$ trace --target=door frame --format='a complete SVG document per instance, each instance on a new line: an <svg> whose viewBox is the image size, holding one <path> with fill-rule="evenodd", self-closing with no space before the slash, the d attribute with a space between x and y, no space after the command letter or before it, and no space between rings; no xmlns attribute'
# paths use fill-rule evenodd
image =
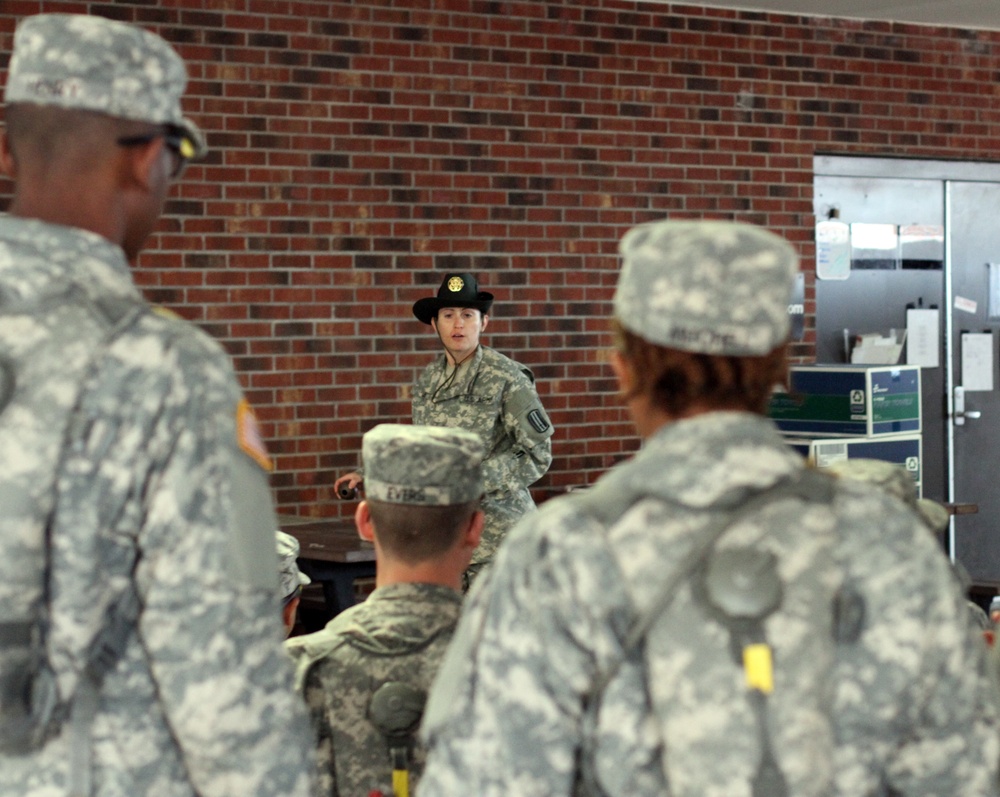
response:
<svg viewBox="0 0 1000 797"><path fill-rule="evenodd" d="M943 182L944 204L943 213L945 236L943 271L944 312L943 317L944 350L945 430L945 485L949 503L956 500L955 426L953 422L954 408L954 393L957 378L955 361L953 277L954 273L953 242L950 232L953 226L952 184L957 183L1000 183L1000 163L971 161L873 157L834 155L816 155L813 160L814 177L846 177L868 179L910 179ZM953 516L949 523L947 545L949 557L954 561L957 547L955 521ZM828 218L830 207L821 207L818 198L814 196L814 214L816 219Z"/></svg>

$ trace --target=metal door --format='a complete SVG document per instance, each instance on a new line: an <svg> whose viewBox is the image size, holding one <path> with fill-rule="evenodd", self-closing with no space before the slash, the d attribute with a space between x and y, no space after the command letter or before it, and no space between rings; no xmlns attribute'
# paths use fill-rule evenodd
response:
<svg viewBox="0 0 1000 797"><path fill-rule="evenodd" d="M845 222L943 223L945 240L941 287L943 355L940 368L924 383L924 458L933 469L936 449L943 453L940 483L926 470L925 495L977 510L953 516L948 541L949 552L965 567L977 587L1000 588L1000 382L997 375L1000 343L1000 223L1000 164L990 163L827 156L815 157L815 214L819 221L835 209ZM924 303L935 302L933 274L905 276L899 271L881 275L872 274L840 284L816 282L817 357L838 360L842 328L879 323L898 324L896 305L912 303L914 294L924 297ZM942 208L941 222L934 222L934 205Z"/></svg>
<svg viewBox="0 0 1000 797"><path fill-rule="evenodd" d="M997 378L997 346L1000 341L1000 309L996 294L1000 287L1000 227L996 220L1000 210L1000 184L989 182L946 182L946 271L949 275L947 304L950 316L948 345L950 365L949 430L952 474L949 501L977 506L975 514L958 514L953 518L951 545L955 558L965 566L976 585L1000 586L1000 530L996 527L1000 512L1000 388Z"/></svg>
<svg viewBox="0 0 1000 797"><path fill-rule="evenodd" d="M848 361L844 335L906 328L908 307L943 308L945 290L943 268L944 248L930 255L935 262L921 268L889 270L856 270L845 280L817 280L815 285L816 307L816 363L840 363ZM944 182L940 178L882 172L876 177L851 175L817 176L815 183L815 203L818 220L834 211L847 223L886 223L898 225L915 224L943 226L945 211ZM923 369L921 376L922 408L922 484L924 496L940 501L947 500L947 470L945 396L946 362L940 357L941 367ZM871 159L850 159L860 162L859 172L877 163Z"/></svg>

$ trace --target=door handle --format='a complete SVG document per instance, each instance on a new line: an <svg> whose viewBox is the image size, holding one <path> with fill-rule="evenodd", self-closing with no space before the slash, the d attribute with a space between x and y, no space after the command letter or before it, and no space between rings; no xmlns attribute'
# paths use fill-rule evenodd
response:
<svg viewBox="0 0 1000 797"><path fill-rule="evenodd" d="M965 425L965 419L977 419L981 417L981 410L965 410L965 392L964 387L958 386L954 388L953 419L954 425L959 426Z"/></svg>

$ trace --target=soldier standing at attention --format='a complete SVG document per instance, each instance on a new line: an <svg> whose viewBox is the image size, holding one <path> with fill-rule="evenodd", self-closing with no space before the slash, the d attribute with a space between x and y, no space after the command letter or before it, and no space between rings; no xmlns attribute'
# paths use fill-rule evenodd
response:
<svg viewBox="0 0 1000 797"><path fill-rule="evenodd" d="M430 797L603 795L613 797L854 797L863 795L996 797L998 785L1000 695L986 668L985 643L970 625L964 597L937 542L914 512L875 486L835 479L806 466L764 414L773 386L786 378L787 310L798 259L786 241L757 227L738 223L679 221L639 225L621 240L623 265L614 299L615 348L611 363L644 447L584 492L556 498L517 525L469 598L430 698L422 729L429 750L420 794Z"/></svg>
<svg viewBox="0 0 1000 797"><path fill-rule="evenodd" d="M416 318L434 330L445 351L422 371L412 391L412 419L415 424L460 427L479 434L486 451L483 469L485 488L484 508L486 521L481 543L466 574L466 584L490 561L506 532L535 506L528 487L543 476L552 462L551 443L553 428L537 395L531 370L479 342L481 334L487 329L493 294L479 290L475 277L467 273L446 274L436 296L419 299L412 308ZM360 471L340 477L334 485L354 488L362 479Z"/></svg>
<svg viewBox="0 0 1000 797"><path fill-rule="evenodd" d="M297 681L309 705L319 742L318 796L392 795L405 793L398 780L420 775L424 751L413 743L425 696L459 617L461 576L479 542L484 520L479 504L482 493L482 445L478 436L465 430L413 425L382 424L365 433L362 445L366 498L356 509L356 523L361 537L374 543L376 554L376 588L366 601L339 614L321 631L289 640L286 647L296 662Z"/></svg>
<svg viewBox="0 0 1000 797"><path fill-rule="evenodd" d="M180 110L187 78L183 61L163 39L139 28L94 16L53 14L28 17L17 28L6 84L6 129L0 145L0 164L14 182L14 197L0 224L0 447L2 460L0 529L4 562L46 562L16 574L31 588L47 583L31 639L40 641L23 677L50 691L33 693L29 712L45 719L40 737L15 752L0 752L0 794L27 797L197 797L305 797L310 791L312 741L306 712L293 689L293 670L281 646L274 513L265 469L270 463L229 361L220 346L190 324L146 305L128 271L162 212L165 198L189 159L203 153L202 135ZM8 742L9 715L28 699L2 681L2 739ZM0 660L20 641L4 621ZM56 708L45 714L40 695L52 697ZM3 613L15 610L5 591Z"/></svg>

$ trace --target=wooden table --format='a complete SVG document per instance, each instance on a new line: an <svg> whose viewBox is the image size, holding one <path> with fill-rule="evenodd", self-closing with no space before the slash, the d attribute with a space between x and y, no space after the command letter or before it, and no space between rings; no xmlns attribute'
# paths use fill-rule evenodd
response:
<svg viewBox="0 0 1000 797"><path fill-rule="evenodd" d="M375 576L375 553L373 545L358 536L353 520L336 518L320 519L279 516L279 528L299 540L300 550L298 561L300 569L315 582L321 584L329 619L355 603L354 579Z"/></svg>

